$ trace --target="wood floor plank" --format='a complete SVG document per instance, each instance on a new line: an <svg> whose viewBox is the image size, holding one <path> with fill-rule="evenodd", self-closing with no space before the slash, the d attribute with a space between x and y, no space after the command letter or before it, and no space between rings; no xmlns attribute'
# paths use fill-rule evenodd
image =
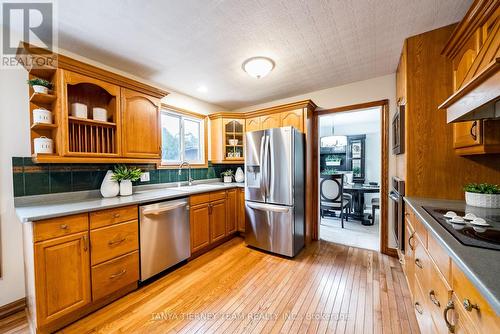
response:
<svg viewBox="0 0 500 334"><path fill-rule="evenodd" d="M293 259L273 255L246 247L241 239L236 238L205 254L132 293L61 330L62 333L284 333L419 333L406 281L397 260L373 251L345 246L322 241L314 242ZM0 332L23 333L29 331L25 315L21 313L0 321Z"/></svg>

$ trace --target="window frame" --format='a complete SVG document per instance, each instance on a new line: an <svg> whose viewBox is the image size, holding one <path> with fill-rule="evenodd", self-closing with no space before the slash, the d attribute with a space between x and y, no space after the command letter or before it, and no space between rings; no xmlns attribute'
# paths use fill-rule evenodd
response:
<svg viewBox="0 0 500 334"><path fill-rule="evenodd" d="M169 105L163 104L162 103L160 111L160 136L162 144L163 142L163 128L161 119L163 115L168 115L179 118L180 126L180 161L165 161L160 156L160 161L159 168L178 168L178 167L182 161L183 163L185 143L184 120L188 120L198 122L200 126L200 140L201 160L197 161L186 161L193 167L208 167L208 141L207 116ZM162 155L163 157L163 146L162 148Z"/></svg>

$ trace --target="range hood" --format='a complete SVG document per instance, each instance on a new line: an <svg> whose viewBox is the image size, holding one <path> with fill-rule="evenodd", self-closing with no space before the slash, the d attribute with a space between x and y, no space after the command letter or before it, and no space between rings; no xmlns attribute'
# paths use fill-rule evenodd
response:
<svg viewBox="0 0 500 334"><path fill-rule="evenodd" d="M500 119L500 57L497 57L459 89L442 104L438 108L447 110L447 123L485 119Z"/></svg>

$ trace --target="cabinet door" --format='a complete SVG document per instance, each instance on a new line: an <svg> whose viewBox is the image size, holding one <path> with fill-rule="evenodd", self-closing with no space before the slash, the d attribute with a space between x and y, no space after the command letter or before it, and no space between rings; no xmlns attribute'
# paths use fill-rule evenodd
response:
<svg viewBox="0 0 500 334"><path fill-rule="evenodd" d="M405 272L412 297L415 295L414 286L414 276L415 272L414 265L415 267L414 260L415 234L413 230L406 224L405 231L405 242L404 266Z"/></svg>
<svg viewBox="0 0 500 334"><path fill-rule="evenodd" d="M226 199L218 200L210 203L210 243L218 241L226 236Z"/></svg>
<svg viewBox="0 0 500 334"><path fill-rule="evenodd" d="M126 157L143 158L159 159L161 150L160 143L160 120L159 99L134 91L122 88L121 93L122 101L121 105L122 111L122 155Z"/></svg>
<svg viewBox="0 0 500 334"><path fill-rule="evenodd" d="M226 235L228 235L236 232L237 228L237 189L231 189L227 191L226 208Z"/></svg>
<svg viewBox="0 0 500 334"><path fill-rule="evenodd" d="M210 244L210 232L209 209L209 203L199 204L201 205L192 206L190 210L190 223L191 245L191 252L193 253L201 249L202 249Z"/></svg>
<svg viewBox="0 0 500 334"><path fill-rule="evenodd" d="M299 131L303 132L303 112L302 108L297 110L287 111L280 113L280 122L282 127L287 126L291 126L295 127Z"/></svg>
<svg viewBox="0 0 500 334"><path fill-rule="evenodd" d="M38 326L42 326L81 308L91 302L90 265L88 232L82 232L37 243L34 247L37 311Z"/></svg>
<svg viewBox="0 0 500 334"><path fill-rule="evenodd" d="M238 231L243 232L245 232L245 193L243 188L239 188L241 189L238 189L237 208L238 212Z"/></svg>
<svg viewBox="0 0 500 334"><path fill-rule="evenodd" d="M263 130L272 128L276 128L280 127L281 122L280 121L280 115L279 113L275 113L273 114L272 114L261 116L261 121L260 119L261 125L261 129Z"/></svg>
<svg viewBox="0 0 500 334"><path fill-rule="evenodd" d="M261 128L260 117L256 117L252 118L246 119L245 127L245 131L247 132L261 130Z"/></svg>
<svg viewBox="0 0 500 334"><path fill-rule="evenodd" d="M465 122L453 123L454 143L454 148L458 148L469 147L483 144L482 143L482 125L481 121L469 121Z"/></svg>

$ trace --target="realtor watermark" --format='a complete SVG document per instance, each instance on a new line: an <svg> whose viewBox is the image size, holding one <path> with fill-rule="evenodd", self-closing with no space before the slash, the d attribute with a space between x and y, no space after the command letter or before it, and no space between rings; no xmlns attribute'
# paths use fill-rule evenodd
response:
<svg viewBox="0 0 500 334"><path fill-rule="evenodd" d="M237 312L233 313L214 313L210 312L190 313L162 312L155 312L151 314L151 321L215 321L219 320L230 321L241 321L245 320L256 321L277 321L281 319L285 321L303 320L326 321L331 321L335 322L348 321L350 317L348 313L311 313L299 314L291 312L281 314L275 313L260 312L250 313Z"/></svg>
<svg viewBox="0 0 500 334"><path fill-rule="evenodd" d="M2 0L1 5L2 35L1 36L1 57L0 68L4 69L17 68L21 65L27 68L38 68L57 67L57 57L56 53L57 35L57 30L55 26L55 4L51 1L39 1L25 2L9 0Z"/></svg>

